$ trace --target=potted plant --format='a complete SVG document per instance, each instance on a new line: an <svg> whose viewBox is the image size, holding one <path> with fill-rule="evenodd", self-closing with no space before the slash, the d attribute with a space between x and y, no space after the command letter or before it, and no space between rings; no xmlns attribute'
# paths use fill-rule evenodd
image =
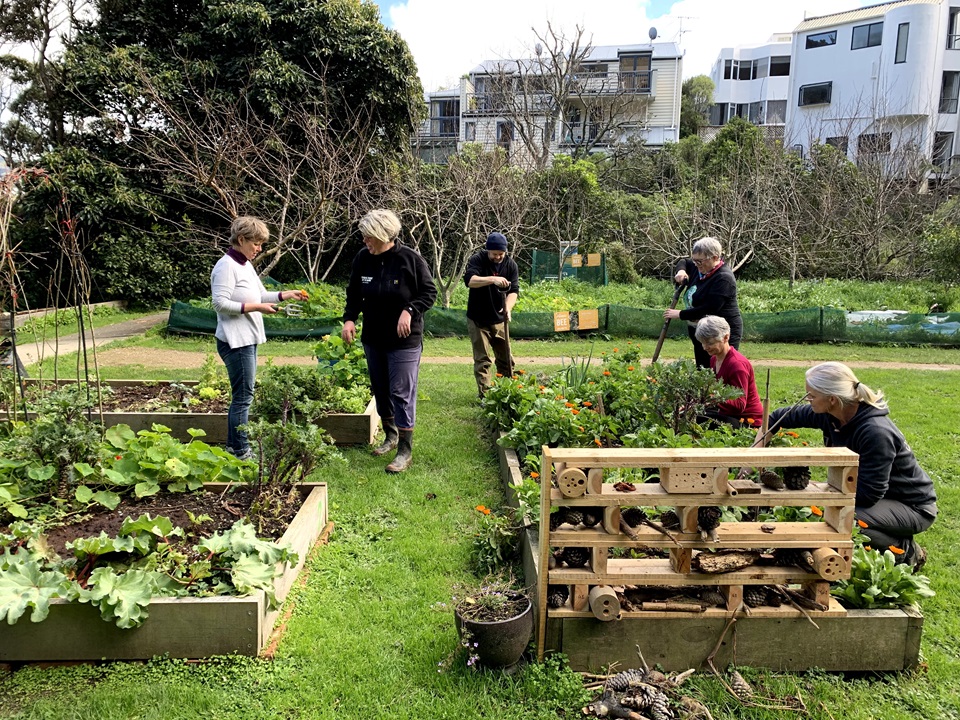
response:
<svg viewBox="0 0 960 720"><path fill-rule="evenodd" d="M468 650L467 666L473 666L477 664L494 669L508 669L519 662L530 640L533 628L532 602L524 593L510 588L507 582L495 581L483 586L456 599L454 605L455 621L461 645Z"/></svg>

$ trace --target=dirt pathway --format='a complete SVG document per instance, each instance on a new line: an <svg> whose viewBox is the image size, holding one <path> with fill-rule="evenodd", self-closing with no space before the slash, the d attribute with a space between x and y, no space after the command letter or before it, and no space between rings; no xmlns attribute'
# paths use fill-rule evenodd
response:
<svg viewBox="0 0 960 720"><path fill-rule="evenodd" d="M189 369L200 369L207 353L201 352L174 350L161 350L132 347L128 348L105 348L98 351L98 362L103 367L137 366L147 369L178 368ZM947 364L882 362L876 361L849 361L848 365L853 368L904 369L931 371L960 371L960 366ZM516 362L521 367L557 365L564 359L557 357L517 357ZM808 367L813 363L806 361L766 359L753 361L756 367ZM472 364L472 358L464 356L448 357L426 357L422 358L425 364ZM307 356L283 356L274 358L274 364L312 365L315 361ZM264 365L267 359L260 356L258 364ZM667 362L673 358L663 358ZM594 364L599 364L599 360L594 360Z"/></svg>

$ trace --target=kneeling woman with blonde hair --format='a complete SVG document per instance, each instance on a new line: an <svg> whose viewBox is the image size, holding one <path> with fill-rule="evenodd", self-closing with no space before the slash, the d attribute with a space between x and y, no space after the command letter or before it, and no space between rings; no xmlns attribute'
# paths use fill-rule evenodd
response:
<svg viewBox="0 0 960 720"><path fill-rule="evenodd" d="M856 499L856 518L866 524L864 532L873 548L880 550L893 549L900 562L908 563L919 569L925 561L926 553L913 538L930 527L937 516L937 496L932 481L919 465L912 450L901 432L890 419L888 406L881 393L874 391L860 381L849 367L839 362L825 362L806 371L806 387L809 404L798 408L781 408L770 414L770 427L813 428L822 430L825 446L846 447L860 455Z"/></svg>

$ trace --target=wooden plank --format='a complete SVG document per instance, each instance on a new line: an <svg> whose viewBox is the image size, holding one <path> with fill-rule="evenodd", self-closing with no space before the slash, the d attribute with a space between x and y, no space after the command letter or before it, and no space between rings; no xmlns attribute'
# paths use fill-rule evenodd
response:
<svg viewBox="0 0 960 720"><path fill-rule="evenodd" d="M538 561L537 566L540 570L537 584L536 605L538 609L537 628L537 658L542 661L545 652L547 616L548 573L544 570L549 567L550 539L549 519L551 506L553 462L551 449L545 444L542 448L541 469L541 508L539 534Z"/></svg>
<svg viewBox="0 0 960 720"><path fill-rule="evenodd" d="M638 484L635 490L624 492L615 490L611 484L604 484L600 494L566 499L555 489L550 497L554 505L585 506L619 505L649 507L666 505L682 507L719 504L742 507L759 506L801 506L810 505L846 507L855 506L855 496L843 493L825 483L813 482L806 489L799 491L762 489L756 494L718 497L712 494L697 493L693 494L668 493L657 483Z"/></svg>
<svg viewBox="0 0 960 720"><path fill-rule="evenodd" d="M659 610L629 611L621 610L621 620L641 619L690 618L692 614L697 618L719 618L730 619L733 611L723 608L709 607L698 613L692 613L685 611ZM765 606L750 609L750 617L793 619L806 617L801 611L789 605L783 605L779 607ZM594 618L589 609L577 611L569 607L549 609L549 621L574 618ZM827 611L805 610L813 618L845 616L849 612L832 597Z"/></svg>
<svg viewBox="0 0 960 720"><path fill-rule="evenodd" d="M858 466L853 465L848 467L840 466L829 467L827 471L827 480L828 484L842 492L849 494L856 494L858 475Z"/></svg>
<svg viewBox="0 0 960 720"><path fill-rule="evenodd" d="M853 525L855 521L855 507L850 506L844 507L824 507L824 521L839 532L849 536L852 533Z"/></svg>
<svg viewBox="0 0 960 720"><path fill-rule="evenodd" d="M600 468L590 468L587 472L587 484L586 491L588 495L596 495L602 493L603 479L603 470Z"/></svg>
<svg viewBox="0 0 960 720"><path fill-rule="evenodd" d="M573 611L586 613L592 615L589 611L589 597L590 585L574 585L571 594L571 607Z"/></svg>
<svg viewBox="0 0 960 720"><path fill-rule="evenodd" d="M671 548L669 556L671 569L676 573L685 574L691 572L692 551L688 549L676 548Z"/></svg>
<svg viewBox="0 0 960 720"><path fill-rule="evenodd" d="M591 557L590 564L591 570L598 575L602 575L606 573L607 569L609 550L607 547L592 547L590 553Z"/></svg>
<svg viewBox="0 0 960 720"><path fill-rule="evenodd" d="M556 461L591 467L658 467L670 464L688 464L692 466L736 467L747 466L832 466L836 465L857 466L859 456L848 449L835 447L829 448L794 447L786 448L553 448L553 455Z"/></svg>
<svg viewBox="0 0 960 720"><path fill-rule="evenodd" d="M820 580L819 575L793 567L753 566L729 573L711 574L693 571L687 574L680 574L674 571L668 559L612 559L608 560L607 573L599 576L584 568L559 567L549 571L549 583L566 584L652 585L683 586L753 584L789 584Z"/></svg>
<svg viewBox="0 0 960 720"><path fill-rule="evenodd" d="M823 605L829 605L832 599L830 593L830 584L826 581L815 581L806 583L802 586L803 592L810 599Z"/></svg>
<svg viewBox="0 0 960 720"><path fill-rule="evenodd" d="M741 585L725 585L720 587L720 591L724 596L726 600L726 611L738 610L743 603L744 595L744 587Z"/></svg>
<svg viewBox="0 0 960 720"><path fill-rule="evenodd" d="M853 544L848 535L838 532L825 523L815 522L785 522L781 523L721 523L718 527L719 543L714 543L702 540L698 532L670 531L677 542L647 526L635 528L636 540L623 533L613 535L600 528L559 529L550 533L550 542L553 547L577 546L590 547L598 546L631 548L639 546L670 549L678 546L693 549L706 549L724 547L735 547L747 549L790 548L810 549L827 546L833 549L852 548ZM760 529L762 525L772 525L775 529L771 534Z"/></svg>
<svg viewBox="0 0 960 720"><path fill-rule="evenodd" d="M619 536L621 533L621 511L619 506L605 506L603 509L603 518L602 527L604 532L609 536Z"/></svg>
<svg viewBox="0 0 960 720"><path fill-rule="evenodd" d="M772 616L760 615L740 618L724 637L714 660L717 668L732 664L766 668L778 671L807 671L811 666L830 671L900 671L916 664L918 657L914 652L920 621L901 610L848 610L846 614L816 616L819 632L799 613L787 617L784 610ZM729 613L708 613L698 615L633 613L616 623L601 623L592 618L551 618L551 625L562 625L560 646L552 648L564 652L573 671L596 672L615 663L622 667L635 667L638 644L648 664L662 666L665 671L676 672L701 667L716 645L728 622Z"/></svg>
<svg viewBox="0 0 960 720"><path fill-rule="evenodd" d="M727 489L726 482L728 475L728 467L696 467L683 464L673 464L660 467L660 486L668 493L726 494Z"/></svg>

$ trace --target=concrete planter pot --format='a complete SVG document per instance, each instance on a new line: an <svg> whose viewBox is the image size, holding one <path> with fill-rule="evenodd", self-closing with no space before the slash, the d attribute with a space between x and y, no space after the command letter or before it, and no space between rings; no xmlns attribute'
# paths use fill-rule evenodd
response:
<svg viewBox="0 0 960 720"><path fill-rule="evenodd" d="M517 598L522 598L526 601L525 608L520 614L508 619L484 622L463 618L459 611L455 609L455 622L459 637L470 644L470 653L478 656L478 661L482 666L493 669L509 668L519 662L530 641L533 629L533 606L530 599L520 593L511 593Z"/></svg>
<svg viewBox="0 0 960 720"><path fill-rule="evenodd" d="M139 628L123 630L101 619L97 609L89 604L54 599L48 617L41 623L31 623L27 615L13 625L0 624L0 662L25 662L146 659L164 655L175 658L198 658L227 654L257 656L266 645L280 612L280 608L270 610L265 592L260 590L245 597L157 598L150 602L148 619ZM309 552L327 523L327 483L306 483L299 486L303 501L301 508L280 540L298 554L298 566L288 568L273 581L278 603L282 603L305 563ZM207 488L215 491L227 488L224 483L210 483Z"/></svg>
<svg viewBox="0 0 960 720"><path fill-rule="evenodd" d="M190 441L189 428L203 429L206 435L202 440L211 444L225 444L227 436L227 413L153 412L103 412L103 422L108 427L120 424L129 425L133 431L148 430L156 423L171 428L171 435L184 442ZM370 400L363 414L338 413L328 415L315 423L329 434L337 445L371 444L375 441L379 420L374 401ZM140 385L170 385L167 381L111 380L105 383L113 387ZM196 385L196 381L186 381L179 383L188 386ZM7 413L0 411L0 421L7 419ZM76 381L60 381L61 385Z"/></svg>

